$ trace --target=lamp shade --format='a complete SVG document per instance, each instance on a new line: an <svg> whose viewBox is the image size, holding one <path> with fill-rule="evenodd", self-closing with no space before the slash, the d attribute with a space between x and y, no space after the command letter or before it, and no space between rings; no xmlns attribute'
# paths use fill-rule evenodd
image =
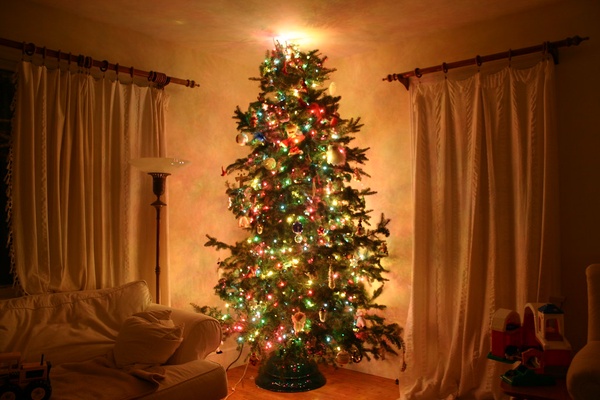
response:
<svg viewBox="0 0 600 400"><path fill-rule="evenodd" d="M181 167L183 167L191 162L177 158L155 157L143 157L139 158L130 160L130 164L144 172L151 173L166 173L171 174Z"/></svg>

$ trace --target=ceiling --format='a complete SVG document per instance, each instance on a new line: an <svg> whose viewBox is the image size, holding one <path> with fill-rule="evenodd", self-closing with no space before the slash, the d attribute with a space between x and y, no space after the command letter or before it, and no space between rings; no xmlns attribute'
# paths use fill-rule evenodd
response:
<svg viewBox="0 0 600 400"><path fill-rule="evenodd" d="M394 42L411 37L533 9L559 1L557 0L284 0L171 0L167 1L153 0L28 0L33 3L60 9L79 16L133 30L159 39L182 44L191 48L232 54L250 48L254 51L258 47L262 49L271 49L274 38L280 38L313 48L327 47L327 54L340 56L358 52L383 42Z"/></svg>

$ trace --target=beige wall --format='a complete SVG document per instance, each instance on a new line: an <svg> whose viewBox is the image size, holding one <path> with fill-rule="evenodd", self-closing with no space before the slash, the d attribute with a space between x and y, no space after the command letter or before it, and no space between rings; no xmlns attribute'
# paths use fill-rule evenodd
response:
<svg viewBox="0 0 600 400"><path fill-rule="evenodd" d="M600 53L600 2L593 0L570 0L540 10L424 37L409 38L401 43L381 43L371 51L341 58L329 57L329 66L338 69L332 77L342 98L340 108L342 118L361 117L365 125L356 142L360 146L370 147L367 169L373 176L361 183L379 192L367 200L375 219L382 212L391 219L390 256L385 263L390 269L388 291L382 301L389 306L387 317L404 325L408 311L412 236L409 94L400 84L381 81L388 74L516 48L534 45L575 35L590 36L591 40L574 49L561 49L557 69L559 99L561 200L563 290L567 335L577 350L585 343L586 321L585 266L600 261L600 157ZM50 10L20 3L4 5L0 20L0 37L83 54L142 69L161 71L176 77L195 80L202 85L197 90L170 84L166 90L171 95L168 119L169 155L191 160L192 164L168 180L168 207L170 230L170 279L172 305L188 308L190 302L215 305L220 304L212 289L218 278L216 265L220 255L212 248L204 247L206 233L230 243L244 236L227 207L224 180L220 175L220 169L246 153L235 144L236 126L232 117L235 106L245 107L257 97L258 85L246 78L256 76L266 48L256 48L255 55L237 59L224 59L218 54L203 54L181 45L172 44ZM398 361L389 357L385 362L363 362L357 366L360 370L392 378L398 377ZM328 50L325 42L318 48L327 56Z"/></svg>

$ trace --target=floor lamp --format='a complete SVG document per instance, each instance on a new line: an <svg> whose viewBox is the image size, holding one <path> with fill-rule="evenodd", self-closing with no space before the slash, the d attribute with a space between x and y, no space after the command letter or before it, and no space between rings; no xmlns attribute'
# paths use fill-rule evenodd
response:
<svg viewBox="0 0 600 400"><path fill-rule="evenodd" d="M157 199L151 205L156 209L156 221L155 266L156 291L155 302L160 305L160 275L161 271L160 264L160 219L161 209L167 205L161 200L161 196L164 195L166 186L166 177L179 168L189 163L188 161L175 158L151 157L145 157L131 160L131 164L144 172L148 173L153 178L153 192Z"/></svg>

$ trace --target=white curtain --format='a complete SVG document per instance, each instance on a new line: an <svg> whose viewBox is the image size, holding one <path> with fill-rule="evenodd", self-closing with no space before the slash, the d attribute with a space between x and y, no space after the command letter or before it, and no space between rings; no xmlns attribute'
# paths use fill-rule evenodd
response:
<svg viewBox="0 0 600 400"><path fill-rule="evenodd" d="M413 273L413 290L407 326L408 373L400 393L407 399L477 399L500 398L498 377L512 366L487 359L490 348L490 321L497 308L514 309L522 315L526 302L547 302L559 289L557 162L557 144L554 105L554 66L550 59L525 68L506 67L494 73L477 72L462 80L441 77L430 82L412 82L411 92L414 170L415 231Z"/></svg>
<svg viewBox="0 0 600 400"><path fill-rule="evenodd" d="M166 96L162 90L122 83L105 78L97 79L88 74L51 69L22 61L17 72L17 87L13 128L13 143L9 168L10 184L10 207L13 265L17 280L27 294L111 287L135 279L153 280L154 252L137 249L153 247L154 220L150 204L152 200L151 178L129 166L129 159L144 156L162 156L164 152Z"/></svg>

